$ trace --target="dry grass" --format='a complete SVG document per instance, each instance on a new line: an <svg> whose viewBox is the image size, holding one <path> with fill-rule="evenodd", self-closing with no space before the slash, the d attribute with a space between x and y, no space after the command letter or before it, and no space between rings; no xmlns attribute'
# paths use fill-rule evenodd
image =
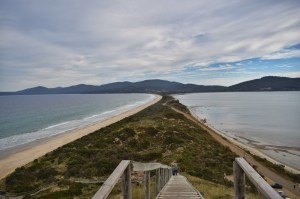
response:
<svg viewBox="0 0 300 199"><path fill-rule="evenodd" d="M139 184L137 183L132 183L132 199L143 199L145 196L145 192L144 183ZM118 184L113 190L111 194L109 195L108 199L120 199L121 193L120 185ZM150 192L151 199L155 199L156 195L155 194L155 186L154 177L152 177L151 180L150 184L150 188L151 194Z"/></svg>
<svg viewBox="0 0 300 199"><path fill-rule="evenodd" d="M202 193L205 198L206 199L232 199L234 196L234 192L233 187L222 185L206 180L199 178L183 173L182 175L186 176L193 186ZM144 197L144 184L137 184L133 183L132 186L132 198L135 199L143 199ZM121 189L119 183L114 189L111 194L110 193L109 199L119 199L120 197ZM258 193L248 193L247 196L248 199L262 199L265 197L262 197L260 193L256 192ZM155 199L155 185L154 181L155 179L153 176L151 179L151 199Z"/></svg>
<svg viewBox="0 0 300 199"><path fill-rule="evenodd" d="M234 198L234 191L233 187L231 187L219 184L214 183L210 181L199 178L185 174L182 174L187 177L189 181L193 184L194 187L202 193L205 198L206 199L230 199ZM248 193L247 196L248 199L262 199L265 197L262 197L260 193L256 192L258 193Z"/></svg>

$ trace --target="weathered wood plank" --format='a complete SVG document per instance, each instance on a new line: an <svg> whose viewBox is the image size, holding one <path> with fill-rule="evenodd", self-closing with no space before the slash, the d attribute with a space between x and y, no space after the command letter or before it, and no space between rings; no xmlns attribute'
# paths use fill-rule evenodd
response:
<svg viewBox="0 0 300 199"><path fill-rule="evenodd" d="M120 163L109 177L104 183L94 196L93 195L92 199L103 199L107 198L115 185L123 174L126 168L130 165L131 161L129 160L122 160Z"/></svg>
<svg viewBox="0 0 300 199"><path fill-rule="evenodd" d="M159 189L162 189L163 188L165 184L164 183L164 169L163 168L159 169L162 171L160 171L160 175L161 183L160 181L161 188Z"/></svg>
<svg viewBox="0 0 300 199"><path fill-rule="evenodd" d="M150 171L146 171L145 174L145 199L150 199Z"/></svg>
<svg viewBox="0 0 300 199"><path fill-rule="evenodd" d="M240 158L235 158L236 165L240 167L242 169L249 179L256 187L263 196L268 199L282 199L278 193L259 175L243 158L239 157Z"/></svg>
<svg viewBox="0 0 300 199"><path fill-rule="evenodd" d="M133 171L149 171L154 170L160 168L171 168L167 165L166 165L159 163L145 163L135 162L133 161L132 163L133 167Z"/></svg>
<svg viewBox="0 0 300 199"><path fill-rule="evenodd" d="M125 170L122 177L122 181L121 192L122 190L121 196L122 194L122 199L130 199L132 198L131 193L131 164L129 164Z"/></svg>
<svg viewBox="0 0 300 199"><path fill-rule="evenodd" d="M131 199L131 164L129 164L127 168L125 170L122 177L122 195L123 199Z"/></svg>
<svg viewBox="0 0 300 199"><path fill-rule="evenodd" d="M235 194L234 198L237 199L245 199L246 197L246 193L245 178L245 174L243 170L238 164L235 160L233 165L234 181L234 186Z"/></svg>
<svg viewBox="0 0 300 199"><path fill-rule="evenodd" d="M178 175L176 176L172 176L168 182L161 191L156 197L156 199L172 199L179 198L184 199L188 198L199 199L203 199L202 195L190 184L184 176Z"/></svg>
<svg viewBox="0 0 300 199"><path fill-rule="evenodd" d="M165 169L162 168L162 181L163 187L166 183L165 174Z"/></svg>
<svg viewBox="0 0 300 199"><path fill-rule="evenodd" d="M156 187L155 188L156 192L156 196L160 191L161 189L160 180L161 182L160 175L160 169L158 169L160 168L156 169L156 175L155 180L156 180L155 185Z"/></svg>

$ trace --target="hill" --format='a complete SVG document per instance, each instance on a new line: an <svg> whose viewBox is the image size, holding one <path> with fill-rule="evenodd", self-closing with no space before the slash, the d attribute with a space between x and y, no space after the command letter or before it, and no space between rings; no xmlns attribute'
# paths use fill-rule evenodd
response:
<svg viewBox="0 0 300 199"><path fill-rule="evenodd" d="M148 93L163 94L186 93L214 92L226 92L249 91L300 91L300 78L275 77L270 76L259 79L251 80L227 87L221 86L210 86L191 84L183 84L178 82L174 82L156 79L152 80L146 80L134 83L130 82L118 82L106 84L98 86L81 84L68 87L47 88L40 86L19 91L15 92L0 92L0 95L28 95L51 94L85 94L118 93Z"/></svg>
<svg viewBox="0 0 300 199"><path fill-rule="evenodd" d="M191 84L184 84L176 82L172 82L163 80L147 80L133 83L131 82L118 82L106 84L98 86L81 84L63 88L63 87L52 88L48 88L40 86L19 91L15 92L0 92L0 95L28 95L51 94L84 94L117 93L154 93L158 94L177 93L202 92L214 92L223 91L225 87L221 86L206 86Z"/></svg>
<svg viewBox="0 0 300 199"><path fill-rule="evenodd" d="M257 79L244 82L228 87L227 91L300 91L300 78L292 78L282 77L268 76L260 79Z"/></svg>

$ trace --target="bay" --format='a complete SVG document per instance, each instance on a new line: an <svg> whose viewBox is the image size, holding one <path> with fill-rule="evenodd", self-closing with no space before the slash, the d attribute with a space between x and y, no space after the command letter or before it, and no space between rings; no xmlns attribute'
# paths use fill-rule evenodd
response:
<svg viewBox="0 0 300 199"><path fill-rule="evenodd" d="M202 119L206 119L208 124L212 126L216 129L240 142L258 150L279 162L290 167L300 170L300 96L300 92L236 92L232 93L200 93L173 96L189 108L197 116Z"/></svg>
<svg viewBox="0 0 300 199"><path fill-rule="evenodd" d="M72 94L70 95L30 95L8 96L0 96L0 150L6 149L28 143L40 139L49 137L91 124L105 119L129 110L146 103L154 99L154 95L146 94L76 94Z"/></svg>

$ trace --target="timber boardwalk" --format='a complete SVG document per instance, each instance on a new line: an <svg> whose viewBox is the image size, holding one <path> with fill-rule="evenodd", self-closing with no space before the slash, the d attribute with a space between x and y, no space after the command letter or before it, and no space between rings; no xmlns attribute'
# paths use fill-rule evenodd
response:
<svg viewBox="0 0 300 199"><path fill-rule="evenodd" d="M172 169L167 165L156 163L142 163L129 160L122 160L113 172L93 197L92 199L106 199L121 178L121 199L132 199L131 182L131 177L132 171L144 172L145 199L150 199L150 171L155 170L155 185L156 199L204 199L198 190L182 175L172 176ZM246 198L246 190L245 177L247 176L252 183L257 188L264 198L271 199L281 199L281 196L273 189L271 187L243 158L237 157L233 163L234 179L234 199L242 199Z"/></svg>
<svg viewBox="0 0 300 199"><path fill-rule="evenodd" d="M156 199L181 199L203 199L202 195L200 194L198 190L195 189L185 177L181 175L176 175L178 176L172 176L169 181L160 192L157 196Z"/></svg>

